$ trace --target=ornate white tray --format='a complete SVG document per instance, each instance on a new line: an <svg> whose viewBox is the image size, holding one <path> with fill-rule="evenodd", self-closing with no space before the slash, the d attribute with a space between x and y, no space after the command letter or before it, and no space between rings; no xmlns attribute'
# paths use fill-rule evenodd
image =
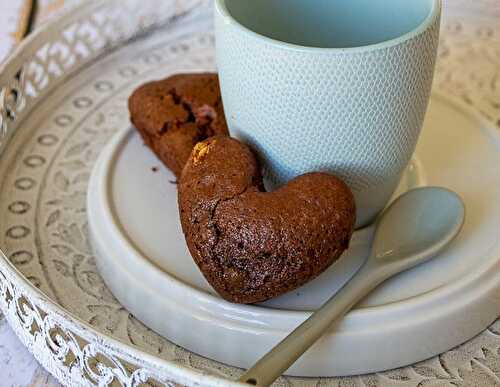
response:
<svg viewBox="0 0 500 387"><path fill-rule="evenodd" d="M148 79L160 77L171 71L213 67L213 41L211 33L211 11L200 1L172 0L103 0L89 2L40 30L23 44L0 71L0 247L5 254L0 256L0 306L14 330L39 361L65 385L123 385L127 386L190 385L233 385L241 371L203 358L174 345L146 328L115 300L98 274L87 236L85 196L91 169L102 148L116 131L128 123L125 99L134 87ZM494 326L473 341L458 349L414 366L386 373L345 379L311 379L281 378L276 384L300 386L338 385L353 386L406 385L445 386L464 379L476 369L470 366L471 359L490 358L486 350L496 351L500 345L499 329ZM447 64L448 72L438 68L438 85L444 91L456 81L453 70L460 74L460 67L454 62L446 64L451 46L443 43L441 65ZM483 109L483 114L495 120L494 113ZM464 87L458 93L473 99ZM492 373L484 371L483 380L488 381Z"/></svg>

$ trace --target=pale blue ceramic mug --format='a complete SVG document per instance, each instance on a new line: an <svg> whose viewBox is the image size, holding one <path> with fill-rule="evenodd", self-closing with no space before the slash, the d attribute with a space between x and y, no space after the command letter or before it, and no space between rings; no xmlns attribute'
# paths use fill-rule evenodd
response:
<svg viewBox="0 0 500 387"><path fill-rule="evenodd" d="M312 171L329 171L342 177L354 192L358 209L357 227L370 223L389 201L414 151L423 123L430 95L439 38L441 0L217 0L215 13L217 57L224 106L231 134L251 144L258 153L263 163L266 177L274 185L280 185L300 174Z"/></svg>

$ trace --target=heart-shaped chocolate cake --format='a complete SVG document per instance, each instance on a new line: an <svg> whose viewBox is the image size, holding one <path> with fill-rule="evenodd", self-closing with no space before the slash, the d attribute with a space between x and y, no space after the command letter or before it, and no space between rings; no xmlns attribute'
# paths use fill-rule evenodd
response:
<svg viewBox="0 0 500 387"><path fill-rule="evenodd" d="M355 205L353 196L347 185L334 176L326 173L309 173L296 178L275 192L265 192L258 162L250 149L238 140L223 136L216 136L199 143L195 147L182 172L178 190L179 209L182 226L191 255L208 281L222 297L229 301L239 303L252 303L264 301L299 287L314 278L335 262L348 247L355 223Z"/></svg>

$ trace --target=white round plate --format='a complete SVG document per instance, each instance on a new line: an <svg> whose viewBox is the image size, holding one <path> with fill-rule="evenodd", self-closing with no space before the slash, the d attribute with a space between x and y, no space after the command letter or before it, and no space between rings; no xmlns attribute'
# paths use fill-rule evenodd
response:
<svg viewBox="0 0 500 387"><path fill-rule="evenodd" d="M444 186L457 192L466 202L467 216L462 233L445 252L430 262L398 276L382 286L331 330L288 371L289 376L333 376L361 374L395 368L424 360L466 341L486 328L500 314L500 300L492 295L500 286L500 244L497 236L500 225L500 169L499 137L487 123L461 105L434 94L425 125L414 159L402 181L399 192L421 185ZM177 191L173 176L144 145L134 129L124 127L104 149L92 173L88 193L88 219L99 270L114 295L141 321L170 340L196 353L227 364L246 368L284 337L347 280L367 254L373 229L368 228L355 233L351 248L337 263L315 280L300 289L260 305L235 305L222 300L207 283L190 257L180 226L177 207Z"/></svg>

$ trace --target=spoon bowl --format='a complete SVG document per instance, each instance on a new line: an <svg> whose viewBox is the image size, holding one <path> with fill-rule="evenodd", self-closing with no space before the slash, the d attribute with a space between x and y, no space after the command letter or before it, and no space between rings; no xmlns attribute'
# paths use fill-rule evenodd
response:
<svg viewBox="0 0 500 387"><path fill-rule="evenodd" d="M447 246L461 230L465 217L465 207L461 198L455 193L447 189L438 187L426 187L409 191L401 196L383 212L376 224L375 235L371 253L367 260L346 285L335 294L318 310L275 347L240 378L241 382L261 386L268 386L293 364L306 350L320 338L333 322L341 318L355 305L383 282L395 275L427 261L435 256Z"/></svg>
<svg viewBox="0 0 500 387"><path fill-rule="evenodd" d="M388 268L394 266L400 271L409 269L415 265L420 264L433 257L449 244L459 232L465 219L465 205L459 196L445 188L433 187L426 187L408 191L392 204L383 214L377 224L371 255L367 262L376 265L382 265Z"/></svg>

